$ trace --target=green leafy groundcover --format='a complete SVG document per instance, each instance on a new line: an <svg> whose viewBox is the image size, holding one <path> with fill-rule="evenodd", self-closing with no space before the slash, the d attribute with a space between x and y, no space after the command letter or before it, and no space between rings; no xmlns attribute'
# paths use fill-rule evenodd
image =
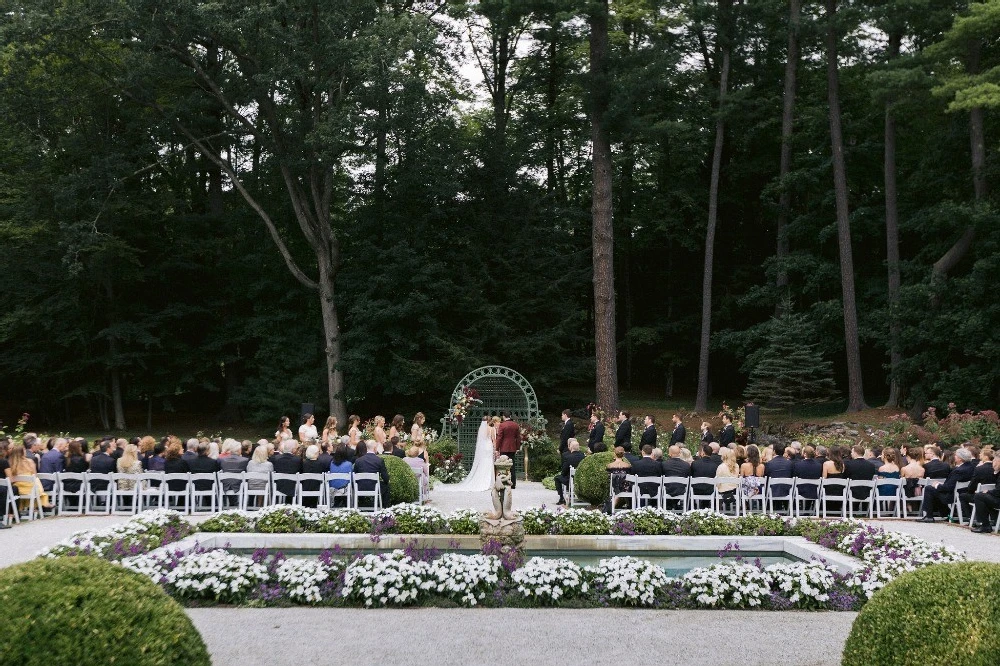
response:
<svg viewBox="0 0 1000 666"><path fill-rule="evenodd" d="M5 609L0 654L0 666L105 665L109 664L152 665L209 665L210 661L205 644L180 605L146 577L94 557L62 557L52 559L44 558L0 570L0 608Z"/></svg>
<svg viewBox="0 0 1000 666"><path fill-rule="evenodd" d="M930 566L899 576L874 595L855 620L843 654L843 666L907 666L911 664L947 664L951 666L989 666L1000 664L1000 563L965 562Z"/></svg>

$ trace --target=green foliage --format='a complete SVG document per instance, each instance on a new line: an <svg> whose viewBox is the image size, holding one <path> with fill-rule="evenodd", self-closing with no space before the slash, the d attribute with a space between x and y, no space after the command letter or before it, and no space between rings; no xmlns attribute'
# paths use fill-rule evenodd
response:
<svg viewBox="0 0 1000 666"><path fill-rule="evenodd" d="M75 664L83 666L122 663L141 665L209 665L210 659L203 640L179 604L146 577L95 558L71 557L37 560L0 569L0 607L18 610L5 618L5 644L0 656L2 666L40 666L44 664Z"/></svg>
<svg viewBox="0 0 1000 666"><path fill-rule="evenodd" d="M383 455L382 458L386 463L389 476L389 485L390 505L415 502L419 500L419 488L418 481L412 470L403 460L391 455Z"/></svg>
<svg viewBox="0 0 1000 666"><path fill-rule="evenodd" d="M304 531L304 526L300 518L300 514L296 509L290 508L277 508L269 511L263 516L256 520L255 531L265 533L296 533Z"/></svg>
<svg viewBox="0 0 1000 666"><path fill-rule="evenodd" d="M538 444L531 451L529 455L529 480L534 481L542 481L545 477L553 476L559 473L561 466L561 460L557 443L548 439L546 444Z"/></svg>
<svg viewBox="0 0 1000 666"><path fill-rule="evenodd" d="M521 514L526 535L541 535L551 533L555 522L555 514L547 510L540 508L531 508Z"/></svg>
<svg viewBox="0 0 1000 666"><path fill-rule="evenodd" d="M901 575L883 588L865 605L855 620L843 652L843 665L848 666L884 666L937 663L955 666L984 666L1000 663L1000 564L975 562L939 564Z"/></svg>
<svg viewBox="0 0 1000 666"><path fill-rule="evenodd" d="M608 451L586 456L580 464L575 475L575 490L578 497L595 505L602 505L609 495L610 477L606 469L607 465L614 460L614 452Z"/></svg>
<svg viewBox="0 0 1000 666"><path fill-rule="evenodd" d="M542 479L541 482L543 486L546 490L554 491L556 490L555 481L555 476L547 476Z"/></svg>
<svg viewBox="0 0 1000 666"><path fill-rule="evenodd" d="M202 532L244 532L251 531L255 524L254 518L238 513L219 513L198 524L198 530Z"/></svg>
<svg viewBox="0 0 1000 666"><path fill-rule="evenodd" d="M448 517L448 531L453 534L473 535L479 533L479 528L481 516L479 511L472 509L463 509L455 512Z"/></svg>
<svg viewBox="0 0 1000 666"><path fill-rule="evenodd" d="M371 531L371 519L357 511L342 510L326 514L319 519L313 528L316 532L346 534L363 534Z"/></svg>
<svg viewBox="0 0 1000 666"><path fill-rule="evenodd" d="M442 459L446 460L458 453L458 446L456 441L452 438L443 436L438 439L427 446L428 455L433 465L438 456Z"/></svg>

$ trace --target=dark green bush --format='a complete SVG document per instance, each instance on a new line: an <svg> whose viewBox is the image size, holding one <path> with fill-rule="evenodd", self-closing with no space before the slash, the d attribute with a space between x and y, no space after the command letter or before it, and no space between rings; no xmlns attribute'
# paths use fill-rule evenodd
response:
<svg viewBox="0 0 1000 666"><path fill-rule="evenodd" d="M559 453L558 446L555 442L548 440L548 444L538 444L528 453L529 463L529 480L534 481L541 481L546 477L555 475L559 473L561 466L561 458Z"/></svg>
<svg viewBox="0 0 1000 666"><path fill-rule="evenodd" d="M198 527L199 531L204 532L246 532L253 531L254 523L254 519L247 516L235 513L221 513L202 522Z"/></svg>
<svg viewBox="0 0 1000 666"><path fill-rule="evenodd" d="M447 460L458 453L458 446L456 441L449 437L442 437L427 446L427 450L428 456L431 462L432 472L436 465L435 460Z"/></svg>
<svg viewBox="0 0 1000 666"><path fill-rule="evenodd" d="M608 498L610 478L605 466L614 460L614 454L611 450L587 456L580 464L577 470L575 478L575 486L576 494L582 499L594 505L601 505Z"/></svg>
<svg viewBox="0 0 1000 666"><path fill-rule="evenodd" d="M417 478L406 462L399 458L389 455L382 455L382 459L386 462L390 483L390 505L419 501L419 488Z"/></svg>
<svg viewBox="0 0 1000 666"><path fill-rule="evenodd" d="M844 649L842 665L847 666L901 666L913 664L947 664L951 666L984 666L1000 664L1000 564L975 562L931 565L896 578L873 596L856 618Z"/></svg>
<svg viewBox="0 0 1000 666"><path fill-rule="evenodd" d="M3 631L3 645L0 649L0 666L45 666L68 663L76 666L118 664L141 665L209 665L210 659L203 640L179 604L146 577L93 557L69 557L54 559L41 559L0 570L0 608L6 609Z"/></svg>

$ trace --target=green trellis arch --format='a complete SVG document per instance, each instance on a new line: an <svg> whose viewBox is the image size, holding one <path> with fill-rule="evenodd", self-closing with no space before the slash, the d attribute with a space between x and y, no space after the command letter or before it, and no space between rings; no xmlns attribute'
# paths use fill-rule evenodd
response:
<svg viewBox="0 0 1000 666"><path fill-rule="evenodd" d="M459 381L452 393L449 404L442 422L442 435L454 438L463 456L463 463L467 470L472 465L478 431L483 415L509 410L513 418L521 424L531 423L544 428L545 421L541 416L535 391L526 378L511 368L497 365L491 365L478 368L470 372ZM460 425L448 417L452 407L463 395L465 387L471 387L479 393L482 403L472 406Z"/></svg>

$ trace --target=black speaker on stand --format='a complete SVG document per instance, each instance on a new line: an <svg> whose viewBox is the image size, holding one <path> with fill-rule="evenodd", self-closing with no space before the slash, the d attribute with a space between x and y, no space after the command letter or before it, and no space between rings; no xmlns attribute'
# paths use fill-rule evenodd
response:
<svg viewBox="0 0 1000 666"><path fill-rule="evenodd" d="M746 405L745 406L745 426L749 428L750 432L748 440L749 443L755 443L756 439L755 430L760 427L760 407L751 403Z"/></svg>
<svg viewBox="0 0 1000 666"><path fill-rule="evenodd" d="M301 403L300 416L299 421L299 425L303 425L304 421L305 414L315 414L314 403ZM296 430L297 433L297 429L292 429Z"/></svg>

